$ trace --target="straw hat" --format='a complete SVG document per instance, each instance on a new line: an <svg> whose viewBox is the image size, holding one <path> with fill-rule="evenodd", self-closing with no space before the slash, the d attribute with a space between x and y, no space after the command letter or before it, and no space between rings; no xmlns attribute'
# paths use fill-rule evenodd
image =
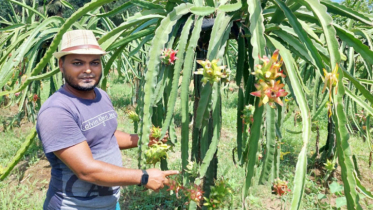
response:
<svg viewBox="0 0 373 210"><path fill-rule="evenodd" d="M55 52L53 55L58 59L63 56L70 54L88 54L103 55L107 53L99 46L99 45L92 31L88 30L73 30L68 32L67 32L63 35L60 50L59 52Z"/></svg>

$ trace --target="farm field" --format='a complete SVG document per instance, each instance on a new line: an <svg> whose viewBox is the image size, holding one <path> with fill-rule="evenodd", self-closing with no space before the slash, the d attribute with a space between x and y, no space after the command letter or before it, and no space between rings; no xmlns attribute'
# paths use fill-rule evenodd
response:
<svg viewBox="0 0 373 210"><path fill-rule="evenodd" d="M200 210L223 209L278 209L282 210L317 209L350 210L373 209L373 120L373 0L116 0L56 0L52 1L32 0L0 0L0 209L41 209L49 187L48 206L83 206L94 208L114 206L117 189L109 186L134 184L141 175L141 184L147 188L135 186L122 186L119 204L122 209L177 209ZM61 95L51 103L44 102L63 85L68 100L59 101L66 95ZM53 166L53 174L35 129L36 122L47 152L55 152L47 155ZM106 98L94 91L95 86L107 92L111 100L113 107ZM115 132L116 123L113 106L117 114L118 130L137 135ZM47 106L54 106L56 113L49 108L37 119L38 113ZM144 170L125 170L118 167L120 158L125 168ZM54 180L49 188L51 173ZM133 148L118 152L117 143L120 149Z"/></svg>
<svg viewBox="0 0 373 210"><path fill-rule="evenodd" d="M1 209L41 209L43 204L50 177L50 166L43 153L39 140L36 138L34 142L8 179L0 183ZM232 84L233 91L227 91L223 96L223 122L222 135L218 148L219 166L218 177L225 177L233 190L232 202L230 209L241 209L241 188L243 184L244 169L234 164L231 151L236 147L236 130L235 126L237 97L234 93L238 87ZM335 203L338 199L343 198L343 191L339 186L333 194L330 187L325 187L324 178L324 171L317 168L311 168L307 171L305 195L301 209L335 209L339 207L347 209L345 203ZM175 194L165 189L157 193L141 190L138 186L122 187L122 196L120 202L122 209L173 209L177 207L185 208L185 200L177 198ZM280 178L289 181L289 187L291 190L297 156L300 150L300 134L287 133L286 130L298 131L301 127L299 123L294 128L294 113L284 121L284 135L281 150L284 155L281 163ZM271 193L270 185L261 185L255 184L250 195L246 200L249 209L289 209L292 192L280 197ZM117 79L112 79L109 83L111 84L108 93L118 114L119 129L129 133L133 132L133 125L126 114L126 110L130 108L130 86ZM33 124L23 120L20 127L16 127L9 131L5 131L0 126L2 139L8 139L0 142L0 163L3 167L14 155L33 126ZM373 190L373 169L368 167L369 153L368 143L363 141L359 136L355 135L350 140L352 149L358 153L358 161L362 182L368 189ZM134 149L122 152L123 167L137 168L137 151ZM169 169L181 170L180 143L178 142L175 147L175 152L170 153L169 162ZM320 145L325 144L327 132L327 107L319 117L320 133ZM316 135L314 131L310 138L308 158L310 159L315 152ZM1 119L11 117L15 112L11 109L1 109ZM362 202L364 209L373 208L373 201L363 197ZM341 186L340 168L337 168L335 177L330 181ZM176 129L179 140L180 138L180 119L175 119ZM41 97L42 101L46 100L48 89L45 88ZM259 180L261 164L256 170L255 180ZM177 104L176 109L180 109Z"/></svg>

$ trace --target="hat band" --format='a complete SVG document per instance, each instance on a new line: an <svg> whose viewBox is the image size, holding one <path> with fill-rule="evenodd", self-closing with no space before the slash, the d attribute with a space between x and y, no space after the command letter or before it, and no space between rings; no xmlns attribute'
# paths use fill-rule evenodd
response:
<svg viewBox="0 0 373 210"><path fill-rule="evenodd" d="M95 45L79 45L77 46L69 47L62 50L61 51L63 52L76 50L81 49L93 49L91 48L101 50L103 49L99 46Z"/></svg>

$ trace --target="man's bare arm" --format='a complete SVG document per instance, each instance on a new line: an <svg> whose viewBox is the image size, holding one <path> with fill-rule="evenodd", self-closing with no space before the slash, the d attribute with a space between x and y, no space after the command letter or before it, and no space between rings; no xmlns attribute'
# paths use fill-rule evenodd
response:
<svg viewBox="0 0 373 210"><path fill-rule="evenodd" d="M130 134L117 130L116 131L114 134L117 140L119 147L121 150L126 149L133 148L138 146L139 136L136 134ZM148 146L150 146L157 143L158 141L159 140L155 139L150 136L149 138L149 142ZM162 140L163 143L166 143L168 138L168 131L165 136Z"/></svg>
<svg viewBox="0 0 373 210"><path fill-rule="evenodd" d="M79 179L102 186L117 186L136 185L140 183L142 174L142 171L137 169L127 169L93 159L91 151L86 141L80 143L71 147L56 151L54 154L70 168ZM148 169L149 179L148 184L144 187L154 190L159 190L169 183L166 177L170 175L178 174L178 171L162 171L158 169Z"/></svg>
<svg viewBox="0 0 373 210"><path fill-rule="evenodd" d="M117 130L116 131L114 134L117 140L119 147L121 150L126 149L137 147L139 138L140 137L136 134L130 134Z"/></svg>

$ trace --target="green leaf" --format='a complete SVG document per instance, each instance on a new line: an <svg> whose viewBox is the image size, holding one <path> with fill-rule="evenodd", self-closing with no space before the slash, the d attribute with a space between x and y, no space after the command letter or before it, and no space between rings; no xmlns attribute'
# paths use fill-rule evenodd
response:
<svg viewBox="0 0 373 210"><path fill-rule="evenodd" d="M326 198L327 198L325 194L318 194L317 198L320 200Z"/></svg>
<svg viewBox="0 0 373 210"><path fill-rule="evenodd" d="M149 1L135 0L134 0L129 1L133 4L137 5L143 9L163 9L165 8L161 5L157 4L155 4Z"/></svg>
<svg viewBox="0 0 373 210"><path fill-rule="evenodd" d="M161 50L164 49L166 43L168 39L168 36L172 30L173 27L176 23L181 17L189 12L189 9L194 5L188 4L182 4L176 7L175 7L173 11L168 14L167 17L163 19L158 27L155 32L155 35L152 41L151 46L149 53L149 58L147 62L147 67L148 69L145 76L146 82L144 88L144 95L143 122L141 129L139 144L139 166L144 167L142 164L145 158L143 152L147 146L149 139L150 129L152 124L151 119L155 94L154 95L155 86L157 82L157 78L159 69L160 59Z"/></svg>
<svg viewBox="0 0 373 210"><path fill-rule="evenodd" d="M363 99L359 98L356 94L354 94L349 90L346 88L345 91L346 95L348 96L354 101L367 111L369 114L373 116L373 108L366 103L365 103Z"/></svg>
<svg viewBox="0 0 373 210"><path fill-rule="evenodd" d="M273 178L273 165L275 156L276 136L275 120L276 116L275 109L270 106L267 104L265 105L266 113L266 132L267 130L266 139L266 153L263 161L264 161L261 174L259 179L259 183L262 184L266 184L267 182L271 183L272 182L271 177Z"/></svg>
<svg viewBox="0 0 373 210"><path fill-rule="evenodd" d="M344 191L343 190L343 186L339 184L335 181L333 182L329 185L330 192L333 194L340 192Z"/></svg>
<svg viewBox="0 0 373 210"><path fill-rule="evenodd" d="M245 159L247 163L247 169L245 181L245 185L243 189L243 196L246 197L248 193L250 186L252 185L254 173L254 167L257 159L257 155L259 139L261 136L261 132L260 132L263 116L262 117L263 114L264 106L258 107L258 104L259 100L256 100L256 102L254 114L253 119L254 117L254 122L250 130L257 131L259 132L254 132L252 132L249 139L247 156L244 156L243 159Z"/></svg>
<svg viewBox="0 0 373 210"><path fill-rule="evenodd" d="M373 199L373 194L365 188L365 187L360 181L355 171L354 175L357 185L360 191L361 192L370 199Z"/></svg>
<svg viewBox="0 0 373 210"><path fill-rule="evenodd" d="M31 76L34 76L38 75L51 59L53 54L57 49L58 45L60 42L64 33L80 18L88 12L92 10L97 8L103 4L111 2L113 0L94 0L86 4L72 15L71 17L67 19L61 27L58 32L55 36L51 44L40 61L34 68L31 73ZM45 23L45 26L52 22L56 23L65 21L62 18L54 16L46 19L37 27L43 28ZM5 94L18 92L29 85L25 83L21 87L16 90L9 91L8 93L2 92L1 91L0 96ZM7 78L0 75L0 88L4 85L2 84L2 78ZM35 35L39 35L37 30L34 30ZM33 38L32 37L27 40L32 42ZM1 75L3 69L0 72Z"/></svg>
<svg viewBox="0 0 373 210"><path fill-rule="evenodd" d="M305 180L307 169L307 147L308 143L311 133L311 121L310 112L304 92L300 81L297 73L298 71L294 60L290 51L289 51L282 45L277 41L271 37L267 36L273 45L278 49L281 56L287 69L287 74L290 80L296 99L298 105L300 109L302 118L302 132L303 145L300 153L299 154L295 172L294 183L293 196L292 200L291 209L299 209L304 191L305 184Z"/></svg>
<svg viewBox="0 0 373 210"><path fill-rule="evenodd" d="M325 6L320 4L318 1L308 0L300 0L299 3L305 6L313 12L314 14L318 19L322 27L330 57L330 65L331 69L335 69L334 68L340 61L340 54L338 50L339 48L339 44L336 37L336 33L334 28L333 27L333 20L329 14L328 14Z"/></svg>
<svg viewBox="0 0 373 210"><path fill-rule="evenodd" d="M218 10L225 12L232 12L238 10L242 7L242 3L241 0L238 0L236 3L232 4L222 5L218 7Z"/></svg>
<svg viewBox="0 0 373 210"><path fill-rule="evenodd" d="M37 134L35 127L34 129L32 129L30 133L26 138L26 139L22 144L13 158L8 164L8 165L5 169L3 174L0 174L0 181L3 181L9 174L16 165L21 159L24 155L29 147L32 143Z"/></svg>
<svg viewBox="0 0 373 210"><path fill-rule="evenodd" d="M336 201L336 206L337 208L341 208L342 206L346 206L347 204L347 202L346 197L337 197L335 203Z"/></svg>
<svg viewBox="0 0 373 210"><path fill-rule="evenodd" d="M251 55L254 60L254 66L260 63L258 56L264 56L265 52L266 42L265 44L264 31L265 29L264 24L264 20L262 12L261 1L257 0L248 0L247 2L248 6L249 18L250 23L256 23L254 24L250 24L250 28L251 38L250 42L252 46L252 53ZM248 195L249 189L252 184L254 173L254 169L257 159L256 154L258 150L258 144L260 136L260 132L253 132L250 136L249 140L247 153L249 157L243 157L243 161L247 161L245 184L243 188L243 199ZM260 100L256 100L255 110L254 115L254 122L251 128L252 130L259 131L260 129L264 107L258 107L259 101Z"/></svg>
<svg viewBox="0 0 373 210"><path fill-rule="evenodd" d="M203 17L201 16L197 18L197 19L194 25L193 31L190 39L189 40L188 46L185 58L186 60L191 62L185 62L184 65L180 96L181 104L181 115L182 119L181 138L181 148L182 166L182 170L186 170L185 169L188 163L189 153L189 144L188 146L189 140L189 110L188 106L189 94L189 87L191 79L192 73L196 64L195 59L195 52L202 28L203 21Z"/></svg>
<svg viewBox="0 0 373 210"><path fill-rule="evenodd" d="M298 20L300 24L301 24L303 28L312 39L316 41L320 44L324 44L320 39L318 36L314 31L316 29L311 28L311 26L307 23L301 20Z"/></svg>
<svg viewBox="0 0 373 210"><path fill-rule="evenodd" d="M204 177L210 165L210 163L214 157L214 153L215 154L217 150L220 137L220 124L221 112L220 114L221 107L221 103L220 105L221 98L220 87L219 83L214 83L213 88L213 92L215 93L211 96L212 98L212 105L213 125L213 134L212 139L204 158L203 159L200 169L200 178Z"/></svg>
<svg viewBox="0 0 373 210"><path fill-rule="evenodd" d="M230 19L231 20L232 16L226 16L224 12L218 12L218 14L215 20L215 22L220 24L214 24L211 34L209 42L208 50L207 55L207 59L211 61L218 58L222 58L224 53L220 54L219 55L219 51L222 50L226 50L221 47L226 44L226 39L225 35L230 32L231 23Z"/></svg>
<svg viewBox="0 0 373 210"><path fill-rule="evenodd" d="M155 13L160 10L153 10L151 11L146 11L139 13L137 13L132 17L127 20L128 21L121 24L121 25L113 29L107 33L98 40L98 42L100 45L104 44L107 40L111 40L107 47L113 42L126 30L130 28L135 25L137 25L142 21L151 19L149 20L160 18L164 18L164 16L157 14L152 14ZM115 36L116 36L115 39L110 39Z"/></svg>
<svg viewBox="0 0 373 210"><path fill-rule="evenodd" d="M132 7L134 5L130 2L132 1L127 1L129 2L126 2L118 7L117 7L114 9L106 13L98 14L95 16L100 17L110 17L115 15L123 11Z"/></svg>
<svg viewBox="0 0 373 210"><path fill-rule="evenodd" d="M243 113L242 112L244 108L244 94L242 88L239 88L238 95L237 115L237 146L238 160L240 160L242 159L243 147L243 139L242 141L243 135L243 126L244 126L243 122L242 117L241 117Z"/></svg>
<svg viewBox="0 0 373 210"><path fill-rule="evenodd" d="M336 2L334 2L327 0L321 0L320 3L326 6L328 11L334 14L341 15L342 17L349 18L362 22L368 25L373 26L373 24L372 20L369 19L369 17L365 16L364 13L359 12L345 6Z"/></svg>
<svg viewBox="0 0 373 210"><path fill-rule="evenodd" d="M21 23L17 23L19 24L14 24L7 27L1 28L0 27L0 32L6 31L10 31L14 29L19 28L23 26L25 26L25 24Z"/></svg>
<svg viewBox="0 0 373 210"><path fill-rule="evenodd" d="M174 109L178 91L178 87L179 83L180 73L182 69L182 66L184 62L185 50L186 48L190 30L193 22L192 16L191 15L185 23L180 37L179 46L177 55L178 59L176 60L174 69L172 85L170 94L168 98L167 109L166 117L162 125L161 139L164 139L163 138L167 131L174 113Z"/></svg>
<svg viewBox="0 0 373 210"><path fill-rule="evenodd" d="M201 93L200 101L199 101L196 113L195 126L196 128L200 129L202 126L202 122L204 118L204 115L205 111L207 108L210 101L211 97L212 88L210 83L206 83L203 87Z"/></svg>
<svg viewBox="0 0 373 210"><path fill-rule="evenodd" d="M339 85L335 88L338 88L337 95L334 95L333 100L333 105L334 107L332 117L333 115L333 122L335 123L336 139L336 152L338 156L338 162L341 168L341 174L342 180L344 184L344 193L346 197L347 201L347 209L362 209L359 203L359 196L356 190L356 182L353 176L354 170L354 165L351 158L351 149L349 145L349 133L346 126L348 122L346 117L343 99L345 95L345 89L342 81L344 74L340 67L338 71L339 75L338 81Z"/></svg>
<svg viewBox="0 0 373 210"><path fill-rule="evenodd" d="M345 77L350 80L355 87L364 95L365 99L369 101L372 105L373 103L373 96L364 86L360 84L359 80L358 80L347 72L342 66L338 67L341 68L343 71L344 77Z"/></svg>
<svg viewBox="0 0 373 210"><path fill-rule="evenodd" d="M245 63L247 56L246 49L245 44L246 46L246 40L243 34L239 32L239 36L237 41L238 45L238 54L236 72L236 78L235 78L237 86L240 86L242 79L243 72L245 71Z"/></svg>
<svg viewBox="0 0 373 210"><path fill-rule="evenodd" d="M215 12L215 8L213 7L204 6L206 7L199 7L195 6L190 9L190 10L193 14L201 16L205 16L209 15L214 12Z"/></svg>
<svg viewBox="0 0 373 210"><path fill-rule="evenodd" d="M105 50L110 51L118 47L120 47L127 44L132 41L138 39L142 37L147 36L154 33L155 28L154 27L150 27L146 29L145 29L130 35L125 37L125 38L119 40L114 43L109 47Z"/></svg>
<svg viewBox="0 0 373 210"><path fill-rule="evenodd" d="M64 0L60 0L60 1L64 6L70 8L68 9L74 10L74 8L69 2Z"/></svg>
<svg viewBox="0 0 373 210"><path fill-rule="evenodd" d="M323 62L319 53L309 37L302 27L298 20L292 12L285 4L285 3L279 0L275 0L275 4L283 11L285 15L288 19L290 24L291 25L298 36L301 42L305 45L308 50L308 53L313 62L321 74L323 74L323 70L324 66Z"/></svg>
<svg viewBox="0 0 373 210"><path fill-rule="evenodd" d="M373 51L370 50L369 47L362 43L363 42L356 38L355 38L353 34L345 29L335 24L334 24L337 34L342 41L346 42L349 47L353 47L355 51L359 53L363 58L365 61L371 65L373 65Z"/></svg>
<svg viewBox="0 0 373 210"><path fill-rule="evenodd" d="M13 0L6 0L9 1L15 4L20 5L20 6L25 8L35 13L41 17L41 18L45 19L46 17L35 9L21 2Z"/></svg>
<svg viewBox="0 0 373 210"><path fill-rule="evenodd" d="M26 53L28 53L31 48L35 45L38 40L36 37L41 37L45 38L44 36L40 34L41 31L46 29L47 26L52 23L59 23L63 22L63 19L59 17L54 16L46 19L36 27L22 44L22 45L17 48L16 52L13 52L11 57L6 61L3 67L0 71L0 87L3 87L10 77L15 69L16 68L12 68L17 65L23 60ZM40 65L40 61L36 66L31 74L31 76L36 76L41 70L42 69L34 70ZM0 92L0 96L7 94L9 94L4 91ZM21 86L24 88L28 83L26 85L25 83ZM10 93L15 93L13 89ZM45 66L46 64L49 61L45 61ZM49 55L52 56L52 54ZM15 91L18 92L20 91Z"/></svg>
<svg viewBox="0 0 373 210"><path fill-rule="evenodd" d="M257 0L248 0L248 10L250 17L250 22L256 24L250 24L250 32L252 36L250 41L253 48L252 53L252 57L254 60L254 65L255 65L259 64L259 60L258 56L262 56L261 57L265 55L265 51L264 50L266 45L265 42L264 33L265 29L264 24L264 19L262 13L261 5L261 1Z"/></svg>

